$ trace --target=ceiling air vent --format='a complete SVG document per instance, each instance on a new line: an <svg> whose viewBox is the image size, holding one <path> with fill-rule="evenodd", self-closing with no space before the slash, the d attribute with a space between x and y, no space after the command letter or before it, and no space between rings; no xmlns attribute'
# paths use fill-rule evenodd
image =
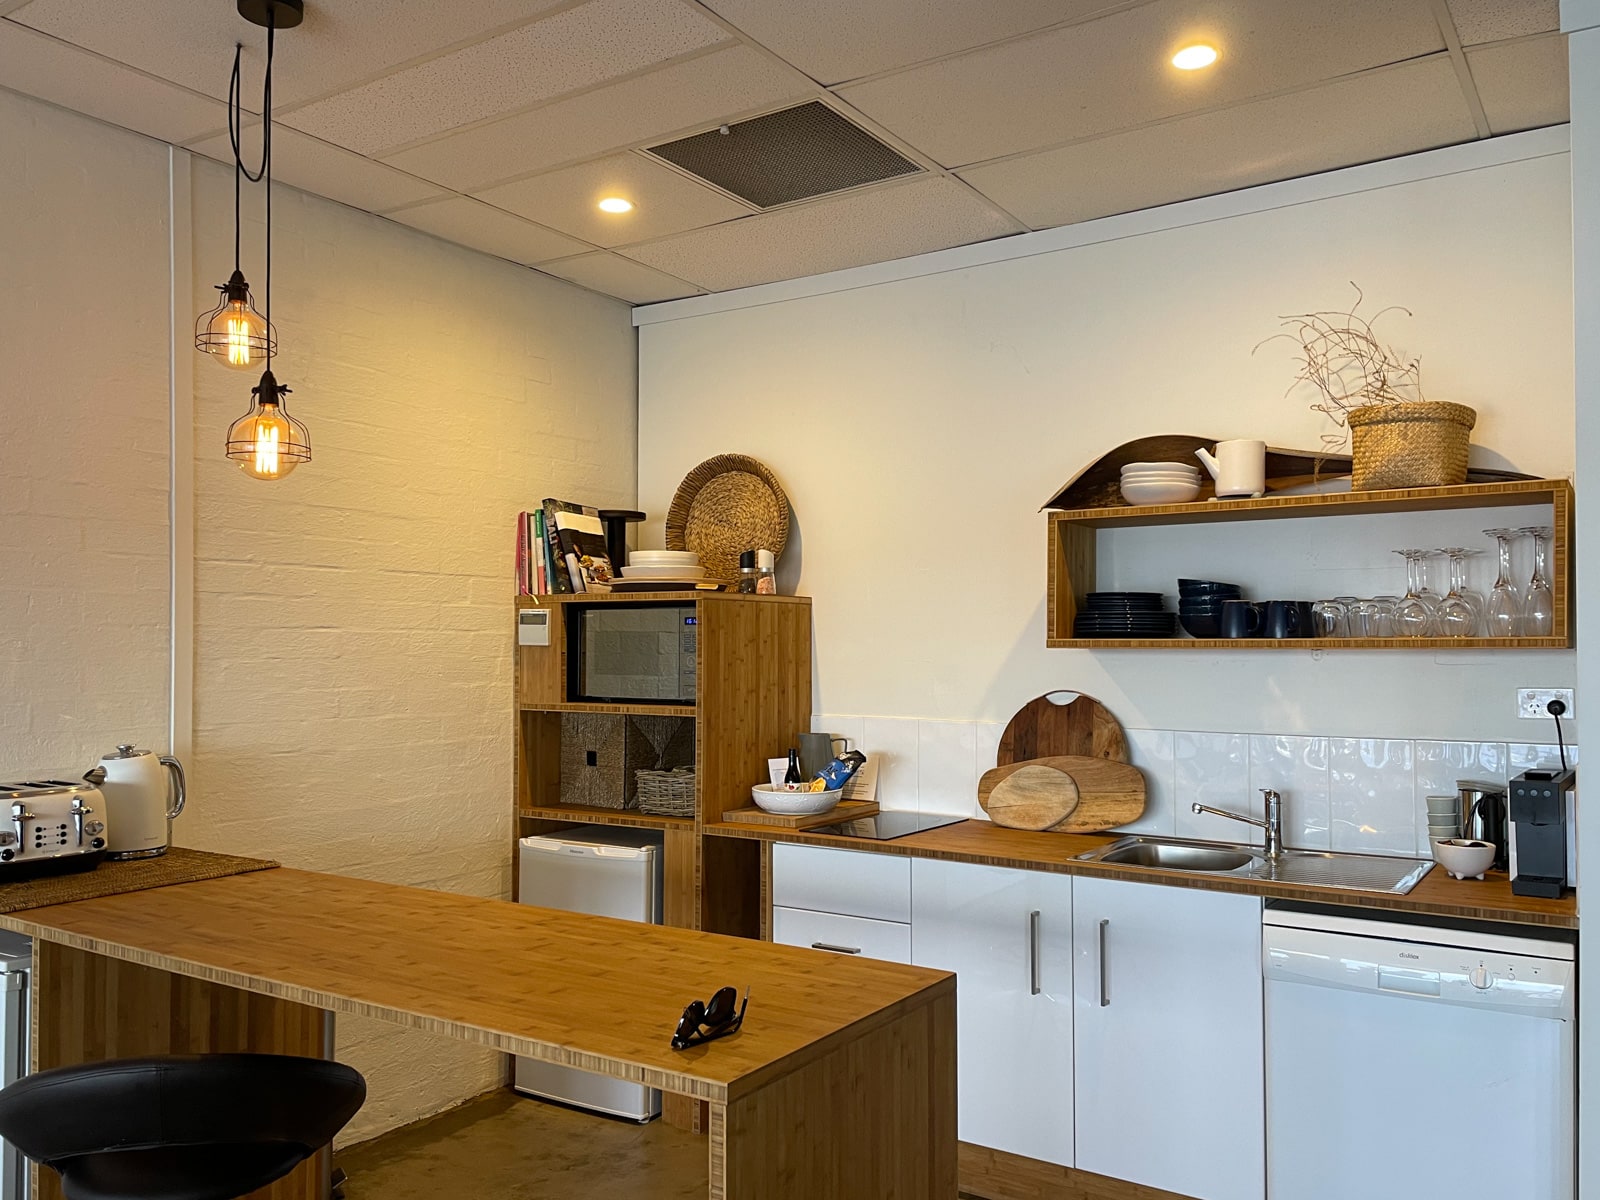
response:
<svg viewBox="0 0 1600 1200"><path fill-rule="evenodd" d="M814 101L650 148L649 152L720 189L763 209L919 172L922 168L821 102Z"/></svg>

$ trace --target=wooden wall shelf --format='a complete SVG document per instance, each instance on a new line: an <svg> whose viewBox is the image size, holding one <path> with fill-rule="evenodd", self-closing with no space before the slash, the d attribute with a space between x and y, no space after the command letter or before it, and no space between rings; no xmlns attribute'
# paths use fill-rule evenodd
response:
<svg viewBox="0 0 1600 1200"><path fill-rule="evenodd" d="M1520 480L1446 487L1283 496L1151 506L1128 506L1052 512L1049 516L1047 647L1080 649L1251 650L1275 649L1320 650L1560 649L1572 646L1572 484L1566 480ZM1316 517L1496 508L1550 504L1553 530L1549 566L1555 603L1553 636L1496 638L1193 639L1183 635L1168 639L1080 639L1072 636L1074 619L1088 594L1096 589L1097 533L1103 529L1209 524Z"/></svg>
<svg viewBox="0 0 1600 1200"><path fill-rule="evenodd" d="M660 815L640 812L636 810L615 810L592 807L555 805L551 806L532 806L519 808L518 815L523 819L623 826L631 828L664 830L671 829L694 830L695 818Z"/></svg>
<svg viewBox="0 0 1600 1200"><path fill-rule="evenodd" d="M538 704L520 704L521 710L527 712L567 712L624 715L685 717L692 718L698 713L695 705L634 704L614 704L589 702L561 703L551 702Z"/></svg>

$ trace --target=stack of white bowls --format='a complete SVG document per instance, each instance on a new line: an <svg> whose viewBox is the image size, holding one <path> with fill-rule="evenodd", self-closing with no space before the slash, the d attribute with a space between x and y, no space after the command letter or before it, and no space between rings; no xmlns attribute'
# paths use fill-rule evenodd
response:
<svg viewBox="0 0 1600 1200"><path fill-rule="evenodd" d="M1185 503L1197 499L1201 486L1201 477L1198 467L1180 462L1129 463L1121 468L1121 493L1131 506Z"/></svg>
<svg viewBox="0 0 1600 1200"><path fill-rule="evenodd" d="M699 581L704 577L705 571L696 553L688 551L647 550L636 550L629 553L627 566L621 570L622 578L629 580L684 582Z"/></svg>

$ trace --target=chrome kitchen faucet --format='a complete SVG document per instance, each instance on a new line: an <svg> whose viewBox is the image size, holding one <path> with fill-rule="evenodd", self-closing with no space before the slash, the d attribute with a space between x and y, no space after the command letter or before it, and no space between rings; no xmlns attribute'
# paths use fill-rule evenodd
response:
<svg viewBox="0 0 1600 1200"><path fill-rule="evenodd" d="M1266 852L1269 858L1275 859L1282 858L1284 851L1282 829L1282 805L1280 793L1271 789L1261 789L1265 800L1266 820L1261 820L1247 815L1203 805L1197 802L1192 805L1192 811L1197 814L1206 813L1252 825L1263 829L1266 834Z"/></svg>

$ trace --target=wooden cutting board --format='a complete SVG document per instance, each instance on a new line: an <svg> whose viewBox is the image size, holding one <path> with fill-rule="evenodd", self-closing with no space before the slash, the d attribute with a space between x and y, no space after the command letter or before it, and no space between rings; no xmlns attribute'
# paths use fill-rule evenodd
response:
<svg viewBox="0 0 1600 1200"><path fill-rule="evenodd" d="M1007 726L1000 739L997 763L1001 767L1053 756L1084 756L1126 763L1129 758L1127 743L1119 722L1100 702L1088 695L1079 694L1068 704L1055 704L1050 697L1075 695L1069 692L1057 692L1038 697L1019 710Z"/></svg>
<svg viewBox="0 0 1600 1200"><path fill-rule="evenodd" d="M995 824L1010 828L1071 833L1097 832L1127 824L1142 816L1146 800L1145 781L1138 769L1128 764L1084 756L1053 756L998 767L985 773L979 783L978 800Z"/></svg>
<svg viewBox="0 0 1600 1200"><path fill-rule="evenodd" d="M770 813L754 805L734 810L725 811L722 815L724 821L753 824L792 830L803 830L873 816L879 812L879 805L874 801L858 801L843 800L825 812L813 814L782 814Z"/></svg>

